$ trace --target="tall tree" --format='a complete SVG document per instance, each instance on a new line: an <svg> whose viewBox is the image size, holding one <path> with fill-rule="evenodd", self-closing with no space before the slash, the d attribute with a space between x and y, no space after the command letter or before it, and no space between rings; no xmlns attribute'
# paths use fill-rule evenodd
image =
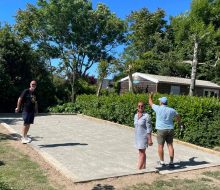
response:
<svg viewBox="0 0 220 190"><path fill-rule="evenodd" d="M111 63L107 60L101 60L98 66L98 86L96 95L99 96L101 91L102 86L104 78L108 76L110 73L110 67Z"/></svg>
<svg viewBox="0 0 220 190"><path fill-rule="evenodd" d="M128 75L129 88L129 92L134 93L133 79L132 74L138 70L139 69L140 69L143 64L143 62L138 58L136 50L132 47L134 46L128 46L124 51L120 57L115 61L114 68L113 70L118 71L124 74L124 75Z"/></svg>
<svg viewBox="0 0 220 190"><path fill-rule="evenodd" d="M42 48L45 52L50 52L53 56L58 58L62 61L60 66L68 78L72 89L72 101L74 101L76 93L75 83L78 77L85 75L87 71L91 68L94 63L98 62L100 58L105 59L111 52L111 50L123 41L123 35L126 28L124 23L121 19L117 18L115 14L111 13L108 7L102 4L98 4L97 9L93 11L91 1L85 0L38 0L37 6L32 5L28 5L25 11L20 10L16 18L17 23L16 27L20 36L32 43L37 48Z"/></svg>
<svg viewBox="0 0 220 190"><path fill-rule="evenodd" d="M138 54L138 56L142 56L145 53L151 50L154 46L156 42L154 36L156 34L160 34L161 36L164 32L163 30L166 25L166 21L164 19L165 14L163 10L159 9L153 13L149 12L146 8L142 8L141 10L137 11L132 11L130 15L129 15L127 19L129 30L127 37L128 41L128 44L134 46Z"/></svg>
<svg viewBox="0 0 220 190"><path fill-rule="evenodd" d="M186 61L192 64L191 71L191 83L190 88L189 95L194 95L197 75L197 70L198 62L202 62L206 61L206 56L204 52L205 49L208 50L206 45L212 41L213 45L213 37L215 30L213 23L210 19L212 17L211 12L212 2L208 0L193 0L191 6L191 10L187 13L176 17L172 19L171 25L175 32L176 42L179 49L182 53Z"/></svg>
<svg viewBox="0 0 220 190"><path fill-rule="evenodd" d="M161 49L165 49L165 46L161 45L164 43L159 44L160 39L162 39L166 35L164 30L166 25L166 21L164 19L165 14L163 10L159 9L153 13L149 12L146 8L143 8L138 11L133 11L127 18L128 32L126 38L127 42L125 50L122 56L122 64L120 64L120 67L123 68L123 72L129 76L129 91L132 92L134 91L132 75L135 71L142 71L144 72L152 70L151 72L155 72L157 68L148 64L151 59L158 60L158 53Z"/></svg>

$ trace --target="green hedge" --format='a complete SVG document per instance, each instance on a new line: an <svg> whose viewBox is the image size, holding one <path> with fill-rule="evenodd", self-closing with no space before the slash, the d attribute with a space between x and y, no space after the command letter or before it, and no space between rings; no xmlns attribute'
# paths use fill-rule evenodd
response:
<svg viewBox="0 0 220 190"><path fill-rule="evenodd" d="M215 98L206 98L196 97L182 96L166 95L169 99L168 106L172 107L177 110L181 117L182 121L186 128L185 128L184 132L181 133L175 122L175 138L183 140L187 142L199 145L206 147L214 147L220 145L220 100ZM133 95L135 94L125 94L120 96L116 95L113 95L97 97L94 95L84 95L78 96L75 104L69 103L51 108L50 109L51 112L76 112L115 122L133 127L133 118L136 111L138 101L141 100L148 104L148 96L143 94ZM146 106L146 111L151 114L152 118L153 124L155 124L155 114L149 106ZM165 95L156 94L155 93L154 99L154 103L157 104L159 103L158 98Z"/></svg>

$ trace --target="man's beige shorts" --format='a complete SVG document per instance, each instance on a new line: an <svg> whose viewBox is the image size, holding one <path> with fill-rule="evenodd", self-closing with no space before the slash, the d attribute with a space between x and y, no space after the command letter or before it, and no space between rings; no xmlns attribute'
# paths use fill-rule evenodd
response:
<svg viewBox="0 0 220 190"><path fill-rule="evenodd" d="M171 144L173 143L174 131L173 129L165 129L163 130L157 130L157 140L158 144L164 145L165 141L167 144Z"/></svg>

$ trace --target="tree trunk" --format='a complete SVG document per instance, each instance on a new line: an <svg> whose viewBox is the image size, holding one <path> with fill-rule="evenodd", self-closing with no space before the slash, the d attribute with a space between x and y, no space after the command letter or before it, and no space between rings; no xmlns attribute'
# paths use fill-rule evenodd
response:
<svg viewBox="0 0 220 190"><path fill-rule="evenodd" d="M103 82L103 78L102 80L101 78L98 84L97 94L95 95L100 96L100 93Z"/></svg>
<svg viewBox="0 0 220 190"><path fill-rule="evenodd" d="M74 70L72 73L71 88L71 102L75 103L76 97L76 89L75 85L76 77L76 73Z"/></svg>
<svg viewBox="0 0 220 190"><path fill-rule="evenodd" d="M191 76L191 81L189 95L192 96L193 96L195 92L196 76L197 72L198 58L198 47L199 45L197 37L196 39L195 37L194 50L192 65Z"/></svg>
<svg viewBox="0 0 220 190"><path fill-rule="evenodd" d="M134 93L133 82L132 73L130 73L128 74L129 78L129 92L130 92Z"/></svg>

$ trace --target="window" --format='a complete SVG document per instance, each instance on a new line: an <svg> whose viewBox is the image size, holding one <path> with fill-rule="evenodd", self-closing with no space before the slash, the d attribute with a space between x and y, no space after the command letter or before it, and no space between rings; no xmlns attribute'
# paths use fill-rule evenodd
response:
<svg viewBox="0 0 220 190"><path fill-rule="evenodd" d="M179 95L180 93L180 86L177 86L171 85L170 95L171 94Z"/></svg>
<svg viewBox="0 0 220 190"><path fill-rule="evenodd" d="M204 89L203 91L203 95L207 97L219 97L219 90L211 89Z"/></svg>

